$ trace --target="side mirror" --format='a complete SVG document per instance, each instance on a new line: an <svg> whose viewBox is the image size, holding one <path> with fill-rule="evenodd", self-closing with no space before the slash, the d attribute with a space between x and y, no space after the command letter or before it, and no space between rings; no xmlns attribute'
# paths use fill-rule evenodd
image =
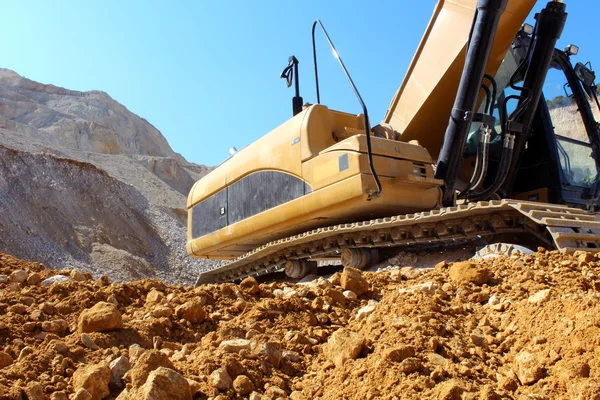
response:
<svg viewBox="0 0 600 400"><path fill-rule="evenodd" d="M589 89L593 87L596 76L595 77L595 72L582 63L578 62L574 69L575 74L582 83L585 88Z"/></svg>

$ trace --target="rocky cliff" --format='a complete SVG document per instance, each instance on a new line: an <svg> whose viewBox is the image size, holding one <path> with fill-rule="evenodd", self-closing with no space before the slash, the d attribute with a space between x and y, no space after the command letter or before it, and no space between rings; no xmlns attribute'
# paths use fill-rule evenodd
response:
<svg viewBox="0 0 600 400"><path fill-rule="evenodd" d="M207 167L188 162L179 154L174 152L160 132L146 120L134 114L107 94L99 91L79 92L39 83L25 78L10 70L0 69L0 250L34 261L43 262L49 266L69 264L97 275L105 274L117 280L157 277L170 282L190 283L206 265L205 261L191 259L184 253L186 221L185 204L187 192L194 182L208 171Z"/></svg>

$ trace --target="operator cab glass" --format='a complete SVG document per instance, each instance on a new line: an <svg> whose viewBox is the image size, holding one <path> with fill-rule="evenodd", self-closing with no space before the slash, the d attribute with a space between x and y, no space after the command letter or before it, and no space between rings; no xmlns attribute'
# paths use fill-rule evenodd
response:
<svg viewBox="0 0 600 400"><path fill-rule="evenodd" d="M564 184L586 187L592 186L598 179L598 169L593 156L593 151L589 135L582 116L564 71L559 64L554 63L548 73L544 86L544 95L556 139L557 151L561 169L561 179Z"/></svg>

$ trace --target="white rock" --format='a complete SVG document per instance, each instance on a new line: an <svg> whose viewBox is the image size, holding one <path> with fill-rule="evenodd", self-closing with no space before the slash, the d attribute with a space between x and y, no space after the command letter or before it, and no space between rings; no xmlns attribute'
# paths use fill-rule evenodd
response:
<svg viewBox="0 0 600 400"><path fill-rule="evenodd" d="M369 304L359 309L356 316L356 320L361 320L366 318L374 312L378 303L376 302L370 301Z"/></svg>
<svg viewBox="0 0 600 400"><path fill-rule="evenodd" d="M551 295L551 289L545 289L537 292L533 295L528 298L528 302L534 304L539 304L544 302L550 299Z"/></svg>
<svg viewBox="0 0 600 400"><path fill-rule="evenodd" d="M220 348L227 352L234 353L239 353L240 351L245 349L248 350L251 348L251 341L244 339L235 339L229 340L222 341L218 348Z"/></svg>
<svg viewBox="0 0 600 400"><path fill-rule="evenodd" d="M125 374L130 368L128 357L121 356L116 359L110 363L111 375L111 382L119 387L125 386L122 379Z"/></svg>
<svg viewBox="0 0 600 400"><path fill-rule="evenodd" d="M99 347L86 333L82 333L81 336L81 341L84 345L85 346L93 350L97 350L100 348Z"/></svg>
<svg viewBox="0 0 600 400"><path fill-rule="evenodd" d="M230 389L233 383L232 379L225 369L220 368L212 372L209 378L210 385L217 389L224 391Z"/></svg>
<svg viewBox="0 0 600 400"><path fill-rule="evenodd" d="M419 284L406 288L404 288L398 289L399 293L422 293L426 294L431 295L435 294L435 291L438 287L437 283L432 282L424 282L426 283Z"/></svg>
<svg viewBox="0 0 600 400"><path fill-rule="evenodd" d="M55 275L53 276L48 278L42 281L42 285L47 286L49 286L55 283L63 283L71 281L72 280L68 277L64 275Z"/></svg>
<svg viewBox="0 0 600 400"><path fill-rule="evenodd" d="M497 296L493 295L489 297L488 301L488 305L492 306L496 305L500 303L500 301Z"/></svg>
<svg viewBox="0 0 600 400"><path fill-rule="evenodd" d="M350 300L354 300L358 298L357 297L356 293L353 292L349 290L347 290L343 292L343 294L346 298Z"/></svg>

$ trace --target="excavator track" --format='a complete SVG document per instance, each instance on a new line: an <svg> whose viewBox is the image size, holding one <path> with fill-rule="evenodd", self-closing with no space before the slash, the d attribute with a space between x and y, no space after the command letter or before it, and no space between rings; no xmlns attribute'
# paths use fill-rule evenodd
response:
<svg viewBox="0 0 600 400"><path fill-rule="evenodd" d="M360 222L342 224L316 229L268 243L211 270L202 273L195 284L235 281L251 276L263 275L282 270L287 260L307 260L339 256L342 250L352 248L370 248L405 247L426 249L434 245L457 243L480 240L489 241L503 234L529 234L541 244L564 252L587 251L600 252L600 220L597 215L584 210L558 205L510 200L495 200L460 205L431 211L390 217Z"/></svg>

